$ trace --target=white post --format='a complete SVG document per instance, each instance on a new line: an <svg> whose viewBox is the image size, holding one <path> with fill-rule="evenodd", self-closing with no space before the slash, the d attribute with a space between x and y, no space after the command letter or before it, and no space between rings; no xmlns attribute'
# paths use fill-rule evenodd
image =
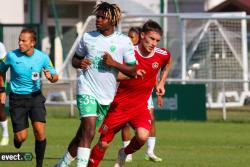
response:
<svg viewBox="0 0 250 167"><path fill-rule="evenodd" d="M248 92L249 91L248 82L245 81L248 81L248 57L247 40L247 23L246 19L242 19L241 22L241 30L242 34L241 32L242 42L242 53L243 59L242 57L243 67L243 76L244 84L243 82L244 92ZM246 15L245 11L242 15L242 16L246 16Z"/></svg>
<svg viewBox="0 0 250 167"><path fill-rule="evenodd" d="M58 35L54 40L55 42L55 46L54 50L55 56L55 67L58 72L61 67L63 63L63 49L62 45L61 40ZM59 72L59 77L62 78L62 74L60 73Z"/></svg>
<svg viewBox="0 0 250 167"><path fill-rule="evenodd" d="M182 55L181 53L182 61L182 73L181 77L183 77L180 79L185 80L186 78L186 40L185 27L186 29L185 24L185 20L182 18L180 18L180 23L181 27L180 25L181 41L181 51Z"/></svg>
<svg viewBox="0 0 250 167"><path fill-rule="evenodd" d="M166 0L164 7L164 12L165 16L162 17L164 17L163 22L163 30L166 30L164 31L164 35L163 38L164 36L163 41L163 47L167 48L167 43L168 29L168 17L166 15L168 12L168 0Z"/></svg>
<svg viewBox="0 0 250 167"><path fill-rule="evenodd" d="M222 84L223 98L223 120L225 121L227 118L226 104L226 100L225 91L225 82L223 79Z"/></svg>

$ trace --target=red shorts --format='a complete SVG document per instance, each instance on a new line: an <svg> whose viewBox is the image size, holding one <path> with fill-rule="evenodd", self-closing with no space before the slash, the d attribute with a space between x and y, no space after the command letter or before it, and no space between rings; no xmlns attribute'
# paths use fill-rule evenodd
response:
<svg viewBox="0 0 250 167"><path fill-rule="evenodd" d="M148 130L152 129L151 128L151 123L152 121L150 113L147 107L144 108L132 109L124 111L125 110L121 110L117 107L118 108L113 108L111 107L106 116L99 130L101 134L101 141L110 142L111 142L114 137L115 134L120 131L122 127L123 127L128 123L135 129L140 128L144 128Z"/></svg>

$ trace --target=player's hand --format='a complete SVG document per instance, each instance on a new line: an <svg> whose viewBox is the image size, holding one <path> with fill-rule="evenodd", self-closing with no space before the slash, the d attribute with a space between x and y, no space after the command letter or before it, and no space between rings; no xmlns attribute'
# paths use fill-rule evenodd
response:
<svg viewBox="0 0 250 167"><path fill-rule="evenodd" d="M162 96L166 93L165 92L164 84L158 84L156 87L156 95L158 96Z"/></svg>
<svg viewBox="0 0 250 167"><path fill-rule="evenodd" d="M158 107L162 108L164 105L164 101L163 96L157 96L157 101Z"/></svg>
<svg viewBox="0 0 250 167"><path fill-rule="evenodd" d="M79 64L79 68L85 70L87 69L90 64L91 66L91 61L89 59L85 58L81 60L80 60Z"/></svg>
<svg viewBox="0 0 250 167"><path fill-rule="evenodd" d="M114 67L116 62L114 61L112 57L108 52L104 52L103 59L103 63L106 65L110 67Z"/></svg>
<svg viewBox="0 0 250 167"><path fill-rule="evenodd" d="M136 72L136 74L135 78L142 78L143 80L143 78L146 73L146 71L142 69L138 69Z"/></svg>
<svg viewBox="0 0 250 167"><path fill-rule="evenodd" d="M52 77L50 71L46 69L43 69L43 72L46 78L50 80Z"/></svg>
<svg viewBox="0 0 250 167"><path fill-rule="evenodd" d="M6 92L1 92L0 95L0 104L4 105L6 101Z"/></svg>

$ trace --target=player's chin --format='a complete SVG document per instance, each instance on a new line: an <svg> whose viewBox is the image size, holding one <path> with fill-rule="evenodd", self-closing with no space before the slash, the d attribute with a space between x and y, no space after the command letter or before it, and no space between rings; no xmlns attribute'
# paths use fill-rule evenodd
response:
<svg viewBox="0 0 250 167"><path fill-rule="evenodd" d="M102 26L98 24L96 24L96 27L97 31L101 31L102 30Z"/></svg>
<svg viewBox="0 0 250 167"><path fill-rule="evenodd" d="M19 47L20 52L25 52L25 49L21 47Z"/></svg>
<svg viewBox="0 0 250 167"><path fill-rule="evenodd" d="M152 47L148 47L147 50L149 53L153 51L155 49Z"/></svg>

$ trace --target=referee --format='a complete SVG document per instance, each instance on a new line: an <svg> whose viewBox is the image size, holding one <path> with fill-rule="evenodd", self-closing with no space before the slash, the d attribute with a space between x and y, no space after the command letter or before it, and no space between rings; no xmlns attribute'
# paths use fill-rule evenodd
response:
<svg viewBox="0 0 250 167"><path fill-rule="evenodd" d="M35 138L36 167L42 167L45 151L46 146L45 125L46 121L45 117L46 113L45 106L44 104L46 99L41 92L41 82L40 84L41 77L40 75L42 71L48 80L53 83L58 80L58 76L50 60L49 56L42 52L34 48L36 44L36 32L30 28L26 28L21 31L19 36L18 49L11 51L7 53L6 57L0 65L0 102L4 104L6 96L4 85L6 71L10 68L10 93L9 100L11 121L13 126L14 138L14 145L16 148L20 148L23 142L27 139L28 133L28 126L29 128L28 118L30 118L32 125Z"/></svg>

